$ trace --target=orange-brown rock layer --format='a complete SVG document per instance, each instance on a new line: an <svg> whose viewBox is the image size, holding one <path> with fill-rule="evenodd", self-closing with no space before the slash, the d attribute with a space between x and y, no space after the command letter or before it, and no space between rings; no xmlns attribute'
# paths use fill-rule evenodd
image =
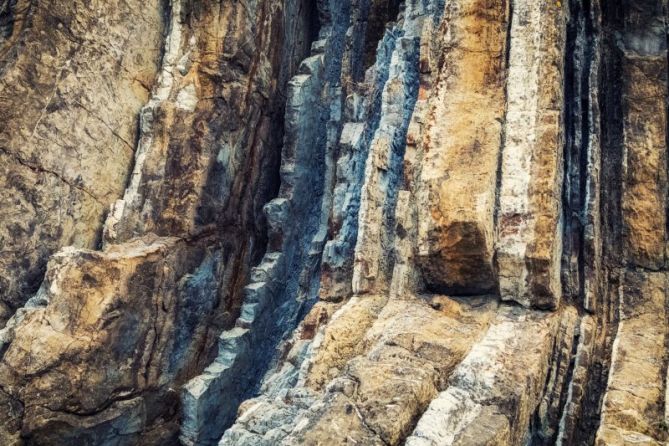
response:
<svg viewBox="0 0 669 446"><path fill-rule="evenodd" d="M495 290L496 282L493 264L494 244L494 215L497 179L505 105L506 54L509 13L509 1L494 2L483 0L458 0L447 5L438 38L443 49L437 83L428 114L429 127L425 132L417 198L420 202L418 220L418 260L429 288L454 293L473 294Z"/></svg>
<svg viewBox="0 0 669 446"><path fill-rule="evenodd" d="M147 12L131 14L124 8L151 12L151 5L38 5L27 32L53 34L53 40L29 40L30 52L16 46L18 67L24 59L49 75L57 66L62 73L50 93L56 102L44 105L34 130L17 117L0 130L11 142L3 155L19 159L16 170L27 169L52 181L58 179L95 199L97 214L76 201L59 204L63 200L58 191L44 196L55 202L39 217L68 232L52 244L34 242L42 254L71 243L73 246L54 256L41 291L16 313L2 332L0 398L9 407L8 421L0 424L0 444L175 444L179 427L179 386L203 369L215 351L216 335L229 326L239 312L240 296L252 264L262 254L266 238L261 206L276 192L278 145L282 133L282 99L288 79L308 48L315 30L308 3L246 2L214 6L186 1L156 2L155 21ZM68 151L42 153L41 166L29 145L21 145L24 136L47 137L46 130L75 132L52 135L54 143L73 144L80 153L68 161ZM26 84L33 77L6 69L1 80L6 87L17 77L29 96L44 97L44 86ZM138 81L131 76L137 65L155 63L137 98L123 88ZM79 247L96 248L102 231L102 218L109 205L114 203L104 227L103 250L91 251ZM14 261L28 264L10 243L3 245L3 254ZM21 222L33 228L26 232L37 237L39 225L23 214ZM72 114L69 103L92 107L85 115ZM28 181L25 192L43 193L40 181ZM162 67L156 77L156 60L149 60L144 52L158 56L162 50ZM125 152L118 149L114 159L106 151L116 149L110 141L123 141ZM102 120L93 107L106 106L110 122ZM135 165L121 200L133 154ZM17 237L14 240L24 250L33 246ZM8 107L6 113L17 113L18 107ZM19 275L3 275L21 282ZM103 122L105 131L92 127ZM8 94L15 101L22 95ZM84 67L72 65L81 59Z"/></svg>

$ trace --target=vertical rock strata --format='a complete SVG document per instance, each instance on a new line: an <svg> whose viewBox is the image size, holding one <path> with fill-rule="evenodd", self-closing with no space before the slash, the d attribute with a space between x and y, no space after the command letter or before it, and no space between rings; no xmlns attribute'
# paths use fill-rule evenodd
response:
<svg viewBox="0 0 669 446"><path fill-rule="evenodd" d="M666 5L661 1L648 1L636 6L624 5L625 11L622 41L618 44L621 55L623 134L622 204L624 247L627 264L653 270L662 269L665 265L666 234L667 180L667 112L666 108L667 88L667 54L666 21L662 13Z"/></svg>
<svg viewBox="0 0 669 446"><path fill-rule="evenodd" d="M405 149L397 144L406 137L410 124L409 118L420 97L419 71L431 72L429 45L420 44L431 33L441 14L441 4L434 2L406 7L378 45L377 61L366 76L373 90L368 112L373 118L370 129L362 130L368 136L360 142L368 153L359 215L359 232L352 275L352 289L363 294L341 302L330 299L317 303L292 335L280 348L278 361L263 379L259 398L243 403L241 417L224 435L220 444L344 444L349 441L367 444L398 444L409 434L417 414L421 413L439 388L439 384L487 324L495 302L480 301L476 308L449 301L444 312L436 312L417 296L393 294L386 282L395 283L393 259L386 254L392 240L411 239L405 231L415 232L412 218L396 211L407 206L407 180L400 163ZM411 340L411 326L427 325L432 336ZM469 333L462 340L452 336L460 330ZM349 144L350 135L342 133L341 142ZM470 323L462 324L456 315L461 315ZM390 417L383 409L392 406ZM332 328L324 324L332 317ZM450 360L438 364L450 354ZM389 290L394 298L385 295Z"/></svg>
<svg viewBox="0 0 669 446"><path fill-rule="evenodd" d="M570 1L569 6L569 17L566 40L564 125L565 129L563 208L564 235L563 240L562 290L564 298L581 304L587 311L600 313L605 312L600 290L603 268L602 189L601 185L602 173L602 118L600 93L597 87L602 63L602 15L598 1L588 2Z"/></svg>
<svg viewBox="0 0 669 446"><path fill-rule="evenodd" d="M98 252L68 248L53 258L41 291L9 321L2 333L0 398L4 407L9 407L8 421L1 424L0 437L2 444L176 444L179 426L179 388L203 369L215 352L216 335L233 323L239 311L243 283L248 280L250 267L263 251L266 239L261 207L276 191L278 144L283 132L283 96L287 82L310 45L317 19L306 1L284 4L266 1L238 3L219 6L175 0L165 4L167 22L162 67L147 104L141 110L134 169L123 199L115 203L104 227L103 249Z"/></svg>
<svg viewBox="0 0 669 446"><path fill-rule="evenodd" d="M319 234L324 184L320 181L325 175L326 164L325 153L309 153L312 148L325 146L326 126L329 110L321 106L319 99L327 82L323 56L316 55L304 61L289 85L286 112L286 135L282 159L282 182L279 197L266 204L265 211L268 219L270 240L269 251L251 274L251 282L244 290L244 301L235 327L220 335L218 357L201 375L189 382L184 392L184 421L181 440L187 444L210 444L216 441L225 427L233 421L237 406L244 398L249 396L257 384L258 376L271 360L273 346L293 322L301 310L300 303L310 297L312 284L309 280L311 259L322 249L323 234ZM226 401L222 407L214 409L221 401ZM295 221L303 222L301 226L294 226Z"/></svg>
<svg viewBox="0 0 669 446"><path fill-rule="evenodd" d="M572 0L551 2L472 0L291 0L103 2L0 0L0 383L0 445L185 445L192 446L359 445L660 445L669 442L669 338L667 264L667 192L668 8L665 0Z"/></svg>
<svg viewBox="0 0 669 446"><path fill-rule="evenodd" d="M596 436L595 444L619 445L632 443L665 444L668 439L666 385L668 355L667 350L666 218L667 200L667 40L666 2L649 1L639 5L622 2L603 9L608 26L618 31L620 38L610 43L608 56L614 69L612 78L620 90L615 99L609 99L611 118L609 122L610 139L620 155L621 170L616 173L620 186L619 228L616 234L620 241L616 259L618 288L616 295L617 323L611 351L610 366L601 409L601 420Z"/></svg>
<svg viewBox="0 0 669 446"><path fill-rule="evenodd" d="M358 293L372 292L378 288L387 288L392 270L392 259L384 254L392 249L394 230L394 214L398 198L398 190L402 175L402 161L404 157L406 134L417 96L418 84L417 38L398 31L398 35L394 43L395 47L389 61L388 81L383 89L379 123L371 141L365 172L365 182L362 188L360 218L360 230L355 252L355 263L353 277L353 292Z"/></svg>
<svg viewBox="0 0 669 446"><path fill-rule="evenodd" d="M418 87L408 88L407 84L415 84L417 64L411 47L417 44L413 28L389 30L379 44L380 61L367 74L368 80L357 79L356 69L364 57L363 47L351 39L359 17L371 6L367 3L351 4L336 2L319 3L322 19L319 40L313 43L313 55L304 61L296 77L291 80L286 113L286 132L281 167L282 183L278 198L269 202L265 209L270 227L268 252L245 290L246 296L236 327L222 335L218 358L203 374L190 382L184 393L184 423L182 438L183 443L206 444L215 442L234 419L238 404L259 385L280 340L288 335L317 297L321 256L326 270L353 278L353 289L359 279L360 263L352 264L354 252L350 240L358 232L358 212L364 222L369 211L392 221L401 172L402 144ZM371 239L364 260L377 271L385 261L381 246L375 245L382 233L388 247L394 226L388 221ZM374 187L373 211L365 203L366 182L384 182L380 192ZM328 221L345 220L335 239L325 245ZM385 158L381 174L363 175L379 169L368 160ZM318 108L324 97L333 101L330 107ZM409 25L424 15L423 8L419 8ZM370 117L368 125L356 124L365 115ZM348 203L342 210L332 205L343 201ZM371 100L361 96L365 90L371 91ZM239 385L239 374L244 374L243 385ZM362 192L349 192L357 186L362 188ZM294 220L304 223L300 228L294 226ZM334 299L340 290L330 289ZM361 257L359 244L355 259ZM324 294L329 282L324 278ZM219 407L221 399L227 403Z"/></svg>
<svg viewBox="0 0 669 446"><path fill-rule="evenodd" d="M509 68L507 83L507 106L501 164L498 219L497 262L501 298L537 308L557 308L561 297L560 267L562 246L561 201L563 170L564 125L562 108L564 103L563 78L566 37L566 5L516 1L513 5L510 33Z"/></svg>
<svg viewBox="0 0 669 446"><path fill-rule="evenodd" d="M494 215L498 169L504 122L507 36L509 15L509 4L506 0L498 2L461 0L447 3L440 35L443 52L438 82L431 101L417 197L420 204L418 219L418 258L428 287L436 291L464 294L484 293L495 289L497 285L493 266L494 242Z"/></svg>
<svg viewBox="0 0 669 446"><path fill-rule="evenodd" d="M667 439L665 398L667 369L666 346L668 340L666 327L668 323L666 311L667 281L666 273L629 272L625 274L620 305L620 320L614 343L607 389L603 402L601 424L597 434L597 445L619 445L633 443L641 443L655 445L663 444Z"/></svg>

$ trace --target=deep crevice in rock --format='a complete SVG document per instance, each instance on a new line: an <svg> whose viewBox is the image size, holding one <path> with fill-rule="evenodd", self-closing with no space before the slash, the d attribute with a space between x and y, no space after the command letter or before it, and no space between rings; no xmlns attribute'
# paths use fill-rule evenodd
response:
<svg viewBox="0 0 669 446"><path fill-rule="evenodd" d="M589 153L591 149L590 81L591 69L594 53L594 32L592 22L590 0L582 2L571 0L570 5L571 16L567 28L567 42L565 58L565 124L566 142L564 162L565 172L563 196L564 210L564 223L563 285L566 296L579 307L583 307L585 299L585 262L592 262L592 258L587 259L588 252L585 232L588 221L587 184L589 173Z"/></svg>

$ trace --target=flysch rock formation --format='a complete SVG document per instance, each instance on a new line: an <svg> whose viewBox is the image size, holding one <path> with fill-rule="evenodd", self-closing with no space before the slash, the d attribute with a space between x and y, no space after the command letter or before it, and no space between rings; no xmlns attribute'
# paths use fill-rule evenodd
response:
<svg viewBox="0 0 669 446"><path fill-rule="evenodd" d="M425 446L468 445L665 445L669 440L669 358L668 195L669 7L665 0L210 0L87 1L0 0L0 445L157 445L216 446L333 445Z"/></svg>

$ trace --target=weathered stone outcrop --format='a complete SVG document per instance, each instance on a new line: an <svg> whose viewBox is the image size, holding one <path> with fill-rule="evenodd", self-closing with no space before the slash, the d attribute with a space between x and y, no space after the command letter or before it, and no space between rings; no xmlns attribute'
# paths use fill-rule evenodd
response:
<svg viewBox="0 0 669 446"><path fill-rule="evenodd" d="M382 62L375 65L364 85L355 86L356 68L364 57L363 46L351 38L368 3L347 6L338 2L324 2L320 7L322 29L318 40L313 44L311 57L306 59L290 83L286 111L286 128L281 169L282 182L278 197L267 204L265 210L269 225L268 251L245 290L245 300L235 328L222 334L218 357L205 373L190 382L184 391L184 420L181 439L186 444L214 444L234 420L238 405L256 389L275 356L277 344L290 333L317 298L321 258L326 272L355 281L356 274L353 264L354 244L358 229L358 214L364 215L365 209L360 207L361 188L367 155L375 150L401 151L402 134L379 133L376 129L394 129L384 119L408 119L414 91L399 87L392 91L408 96L408 106L386 112L382 106L393 101L383 101L387 79L395 74L387 62L412 42L400 39L399 32L386 33L379 45ZM394 197L380 199L376 210L391 218ZM391 175L399 176L401 156L395 153ZM326 246L328 223L339 234ZM371 116L369 124L354 128L366 113ZM377 248L370 256L370 262L381 262ZM360 95L365 89L373 91L371 101ZM387 190L388 194L396 193L397 177ZM348 203L343 209L332 205L343 201ZM323 279L324 293L328 293L328 279ZM331 106L322 107L324 97L331 101ZM342 291L330 287L331 295L336 296ZM402 75L404 66L400 65L395 69ZM303 222L301 226L294 226L295 221ZM341 228L335 221L345 222ZM218 403L225 398L228 404Z"/></svg>
<svg viewBox="0 0 669 446"><path fill-rule="evenodd" d="M511 23L506 113L500 173L501 177L498 202L496 254L501 298L537 308L558 308L561 295L562 211L561 207L564 135L563 115L564 97L562 89L566 38L565 18L567 5L518 1L514 3Z"/></svg>
<svg viewBox="0 0 669 446"><path fill-rule="evenodd" d="M668 11L666 0L572 0L543 3L526 0L285 0L105 2L0 0L0 391L0 445L54 445L268 446L279 445L660 445L669 442L669 358L667 204Z"/></svg>
<svg viewBox="0 0 669 446"><path fill-rule="evenodd" d="M192 248L184 241L173 238L163 239L154 237L138 240L100 252L67 249L52 257L40 297L41 305L25 311L5 339L0 374L4 391L21 409L23 422L20 431L0 433L3 443L20 432L37 444L104 444L116 441L115 436L123 435L123 445L134 442L148 423L158 425L153 432L147 433L144 441L155 443L168 440L170 428L161 424L172 422L178 396L166 384L177 381L191 365L196 362L207 331L194 322L200 312L209 313L215 304L206 299L207 289L215 285L215 273L221 259L202 247ZM155 400L162 400L156 407Z"/></svg>
<svg viewBox="0 0 669 446"><path fill-rule="evenodd" d="M70 245L94 249L99 241L103 220L110 204L121 196L134 154L138 112L148 98L159 68L165 12L161 1L109 1L103 5L86 1L22 1L2 1L4 31L0 40L0 213L0 327L39 288L49 256L62 247Z"/></svg>
<svg viewBox="0 0 669 446"><path fill-rule="evenodd" d="M601 424L598 431L596 445L620 445L632 443L657 444L665 444L668 438L666 406L667 350L667 273L626 272L620 296L620 319L614 343L607 389L603 402Z"/></svg>
<svg viewBox="0 0 669 446"><path fill-rule="evenodd" d="M603 162L604 174L614 181L607 194L618 202L608 207L608 235L615 245L608 248L607 265L614 280L615 292L609 294L609 305L616 311L610 336L610 354L608 374L602 390L601 418L594 440L595 444L627 444L631 443L664 444L667 440L667 346L666 229L667 189L666 120L667 80L666 3L658 1L648 1L641 4L622 2L603 6L605 26L617 31L619 38L606 40L605 55L610 72L603 88L608 94L604 104L606 137L613 156Z"/></svg>
<svg viewBox="0 0 669 446"><path fill-rule="evenodd" d="M492 302L461 302L435 297L430 306L419 298L389 299L378 296L366 296L353 299L331 315L331 322L312 339L308 322L302 327L288 356L289 359L266 384L267 394L245 404L238 423L225 434L221 444L345 444L350 441L368 444L397 444L410 433L416 416L422 412L444 384L444 380L463 357L476 339L481 337L497 306ZM314 309L312 317L323 317L332 311L332 303ZM425 329L419 336L415 336L413 328L417 323Z"/></svg>
<svg viewBox="0 0 669 446"><path fill-rule="evenodd" d="M214 442L219 438L225 427L233 421L237 407L255 386L258 376L271 358L272 346L301 309L300 302L308 298L312 284L304 279L312 265L308 259L318 253L321 221L321 203L324 185L320 183L325 167L325 153L315 154L310 151L314 147L323 147L326 133L327 109L321 107L319 101L325 81L325 69L322 56L317 55L303 62L296 77L290 83L288 93L286 131L282 170L283 182L279 197L267 204L265 209L270 229L270 251L251 275L252 283L245 288L245 298L235 328L223 333L219 340L219 353L214 363L188 384L184 392L184 424L182 438L183 443L204 444ZM298 227L291 225L290 221L303 221L305 226ZM226 406L218 407L218 402L225 399L229 402ZM293 268L294 264L305 265L305 269ZM303 205L308 196L309 206Z"/></svg>
<svg viewBox="0 0 669 446"><path fill-rule="evenodd" d="M42 292L12 319L2 336L2 397L13 410L0 435L2 442L45 444L176 444L180 413L179 388L201 371L215 354L215 339L222 329L230 327L239 312L243 284L248 280L250 268L262 252L267 238L261 207L276 191L278 148L275 142L283 133L283 93L289 78L311 43L316 20L308 2L280 3L265 1L218 5L173 0L168 6L162 68L146 105L141 109L137 139L134 168L124 197L115 203L105 224L102 252L69 248L55 256ZM115 168L97 160L96 165L111 173ZM83 24L99 39L110 37ZM137 36L133 42L143 49L149 44ZM123 187L126 171L114 187ZM121 56L139 58L117 49ZM97 235L102 227L91 228Z"/></svg>
<svg viewBox="0 0 669 446"><path fill-rule="evenodd" d="M563 195L564 234L562 238L562 291L564 299L580 303L590 312L605 313L607 304L602 297L604 235L602 213L606 213L606 206L616 201L611 199L608 204L603 196L609 188L601 188L601 181L603 177L602 154L602 117L603 101L597 87L600 77L600 69L602 65L602 13L598 1L587 3L570 0L565 60L564 110L565 142L564 155L565 165ZM607 158L612 158L609 152Z"/></svg>
<svg viewBox="0 0 669 446"><path fill-rule="evenodd" d="M440 45L444 51L427 121L417 198L419 202L418 257L427 285L430 289L463 294L485 293L497 288L493 265L494 243L494 216L499 159L502 139L505 103L506 58L509 6L507 1L494 2L462 0L448 3L440 31L435 38L442 39Z"/></svg>
<svg viewBox="0 0 669 446"><path fill-rule="evenodd" d="M559 374L551 375L552 370L545 364L560 364L550 354L561 351L553 347L561 341L556 339L561 315L519 311L515 309L503 309L498 315L481 341L474 346L451 376L448 388L432 401L428 409L418 422L416 428L406 444L410 446L434 445L521 444L530 441L529 423L533 422L532 414L540 410L547 416L548 407L540 407L546 388ZM575 314L569 311L561 316L567 320L568 331L573 331Z"/></svg>
<svg viewBox="0 0 669 446"><path fill-rule="evenodd" d="M665 268L666 247L667 169L667 57L666 20L662 14L664 3L660 1L647 1L642 5L625 7L624 32L620 45L621 57L623 130L622 139L623 155L621 204L625 258L627 265L656 270Z"/></svg>

